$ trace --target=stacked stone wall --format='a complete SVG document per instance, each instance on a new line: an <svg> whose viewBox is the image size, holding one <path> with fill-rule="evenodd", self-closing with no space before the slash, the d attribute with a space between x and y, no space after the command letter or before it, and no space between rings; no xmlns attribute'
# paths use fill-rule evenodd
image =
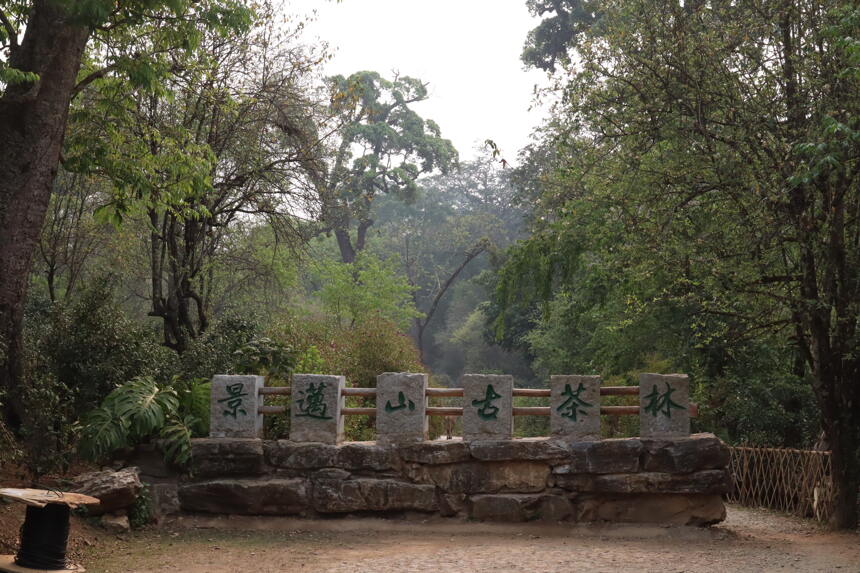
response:
<svg viewBox="0 0 860 573"><path fill-rule="evenodd" d="M179 498L183 511L229 514L292 515L304 516L382 513L434 515L492 521L635 522L707 526L725 519L722 496L731 489L728 448L712 434L698 434L670 439L638 438L569 442L549 438L401 443L357 442L334 444L231 438L194 439L192 473L179 484Z"/></svg>

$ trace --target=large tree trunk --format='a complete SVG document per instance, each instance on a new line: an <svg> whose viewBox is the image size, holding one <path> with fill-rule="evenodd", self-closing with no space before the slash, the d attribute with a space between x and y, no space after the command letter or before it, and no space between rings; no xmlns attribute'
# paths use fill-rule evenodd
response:
<svg viewBox="0 0 860 573"><path fill-rule="evenodd" d="M7 419L14 428L20 421L20 411L16 407L19 385L23 375L22 354L22 318L33 254L38 243L58 165L67 120L70 98L89 33L88 29L69 25L59 2L35 1L22 43L13 47L9 63L13 68L38 74L40 79L37 83L9 87L0 100L0 236L0 334L7 349L0 356L0 389L8 392L6 412Z"/></svg>

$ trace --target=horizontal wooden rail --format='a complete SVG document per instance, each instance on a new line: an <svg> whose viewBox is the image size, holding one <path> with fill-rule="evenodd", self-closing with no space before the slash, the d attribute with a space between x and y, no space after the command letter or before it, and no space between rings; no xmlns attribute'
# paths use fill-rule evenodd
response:
<svg viewBox="0 0 860 573"><path fill-rule="evenodd" d="M639 395L639 386L609 386L600 388L600 396L620 396ZM429 397L462 397L464 393L463 388L427 388L425 394ZM513 397L550 397L550 389L513 388ZM343 388L341 394L345 396L374 397L377 392L377 388ZM259 395L280 395L284 396L291 395L291 387L264 387L259 389Z"/></svg>
<svg viewBox="0 0 860 573"><path fill-rule="evenodd" d="M639 406L601 406L600 411L601 415L619 416L624 415L639 415ZM426 407L427 416L463 416L463 407ZM518 416L530 415L535 416L551 416L550 407L513 407L513 415ZM348 407L341 410L342 414L346 416L357 415L363 415L376 416L376 407ZM285 406L262 406L258 408L258 413L268 415L286 413L287 409ZM697 404L691 404L689 408L691 417L696 417L698 412Z"/></svg>

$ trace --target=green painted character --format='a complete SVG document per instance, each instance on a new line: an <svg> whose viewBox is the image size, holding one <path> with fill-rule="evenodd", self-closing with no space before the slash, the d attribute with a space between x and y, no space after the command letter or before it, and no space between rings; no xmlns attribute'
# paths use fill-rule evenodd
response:
<svg viewBox="0 0 860 573"><path fill-rule="evenodd" d="M325 382L320 382L316 387L313 383L309 384L307 391L300 391L303 396L296 402L300 413L296 417L309 417L319 419L331 419L333 416L327 416L327 407L324 397Z"/></svg>
<svg viewBox="0 0 860 573"><path fill-rule="evenodd" d="M672 409L677 409L684 410L683 406L676 403L670 398L674 390L667 381L666 386L666 391L662 394L658 392L656 383L653 387L651 392L644 397L650 401L645 407L645 411L652 414L655 418L658 414L662 414L670 419Z"/></svg>
<svg viewBox="0 0 860 573"><path fill-rule="evenodd" d="M391 405L390 400L386 402L384 409L387 412L393 412L407 407L406 400L404 393L401 390L398 394L398 403L395 407ZM409 411L414 411L415 405L412 400L408 400L408 407Z"/></svg>
<svg viewBox="0 0 860 573"><path fill-rule="evenodd" d="M223 411L223 417L231 416L235 419L238 413L245 415L247 415L246 410L241 407L243 404L243 398L249 394L243 391L244 387L244 383L236 383L234 384L229 384L225 386L228 396L225 398L218 400L219 403L226 402L226 406L228 409Z"/></svg>
<svg viewBox="0 0 860 573"><path fill-rule="evenodd" d="M472 406L481 406L477 412L479 417L484 420L492 420L497 419L497 415L499 408L491 404L496 399L502 398L500 394L496 393L492 385L488 384L486 389L485 398L482 400L472 400Z"/></svg>
<svg viewBox="0 0 860 573"><path fill-rule="evenodd" d="M561 396L567 396L567 400L556 409L560 412L562 417L568 418L576 422L578 414L587 415L585 410L580 409L581 407L588 408L594 405L586 402L580 398L580 394L586 389L581 381L575 393L571 388L570 384L566 384Z"/></svg>

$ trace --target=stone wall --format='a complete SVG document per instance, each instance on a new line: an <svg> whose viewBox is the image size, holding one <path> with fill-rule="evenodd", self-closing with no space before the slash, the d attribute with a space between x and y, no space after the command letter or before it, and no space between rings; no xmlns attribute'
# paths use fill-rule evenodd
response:
<svg viewBox="0 0 860 573"><path fill-rule="evenodd" d="M495 521L641 522L688 525L709 525L725 519L722 497L731 488L728 448L711 433L671 439L633 438L570 443L549 438L505 440L429 441L407 444L379 444L372 442L332 444L233 438L193 440L192 476L179 484L179 499L183 510L209 513L312 516L337 514L417 513Z"/></svg>

